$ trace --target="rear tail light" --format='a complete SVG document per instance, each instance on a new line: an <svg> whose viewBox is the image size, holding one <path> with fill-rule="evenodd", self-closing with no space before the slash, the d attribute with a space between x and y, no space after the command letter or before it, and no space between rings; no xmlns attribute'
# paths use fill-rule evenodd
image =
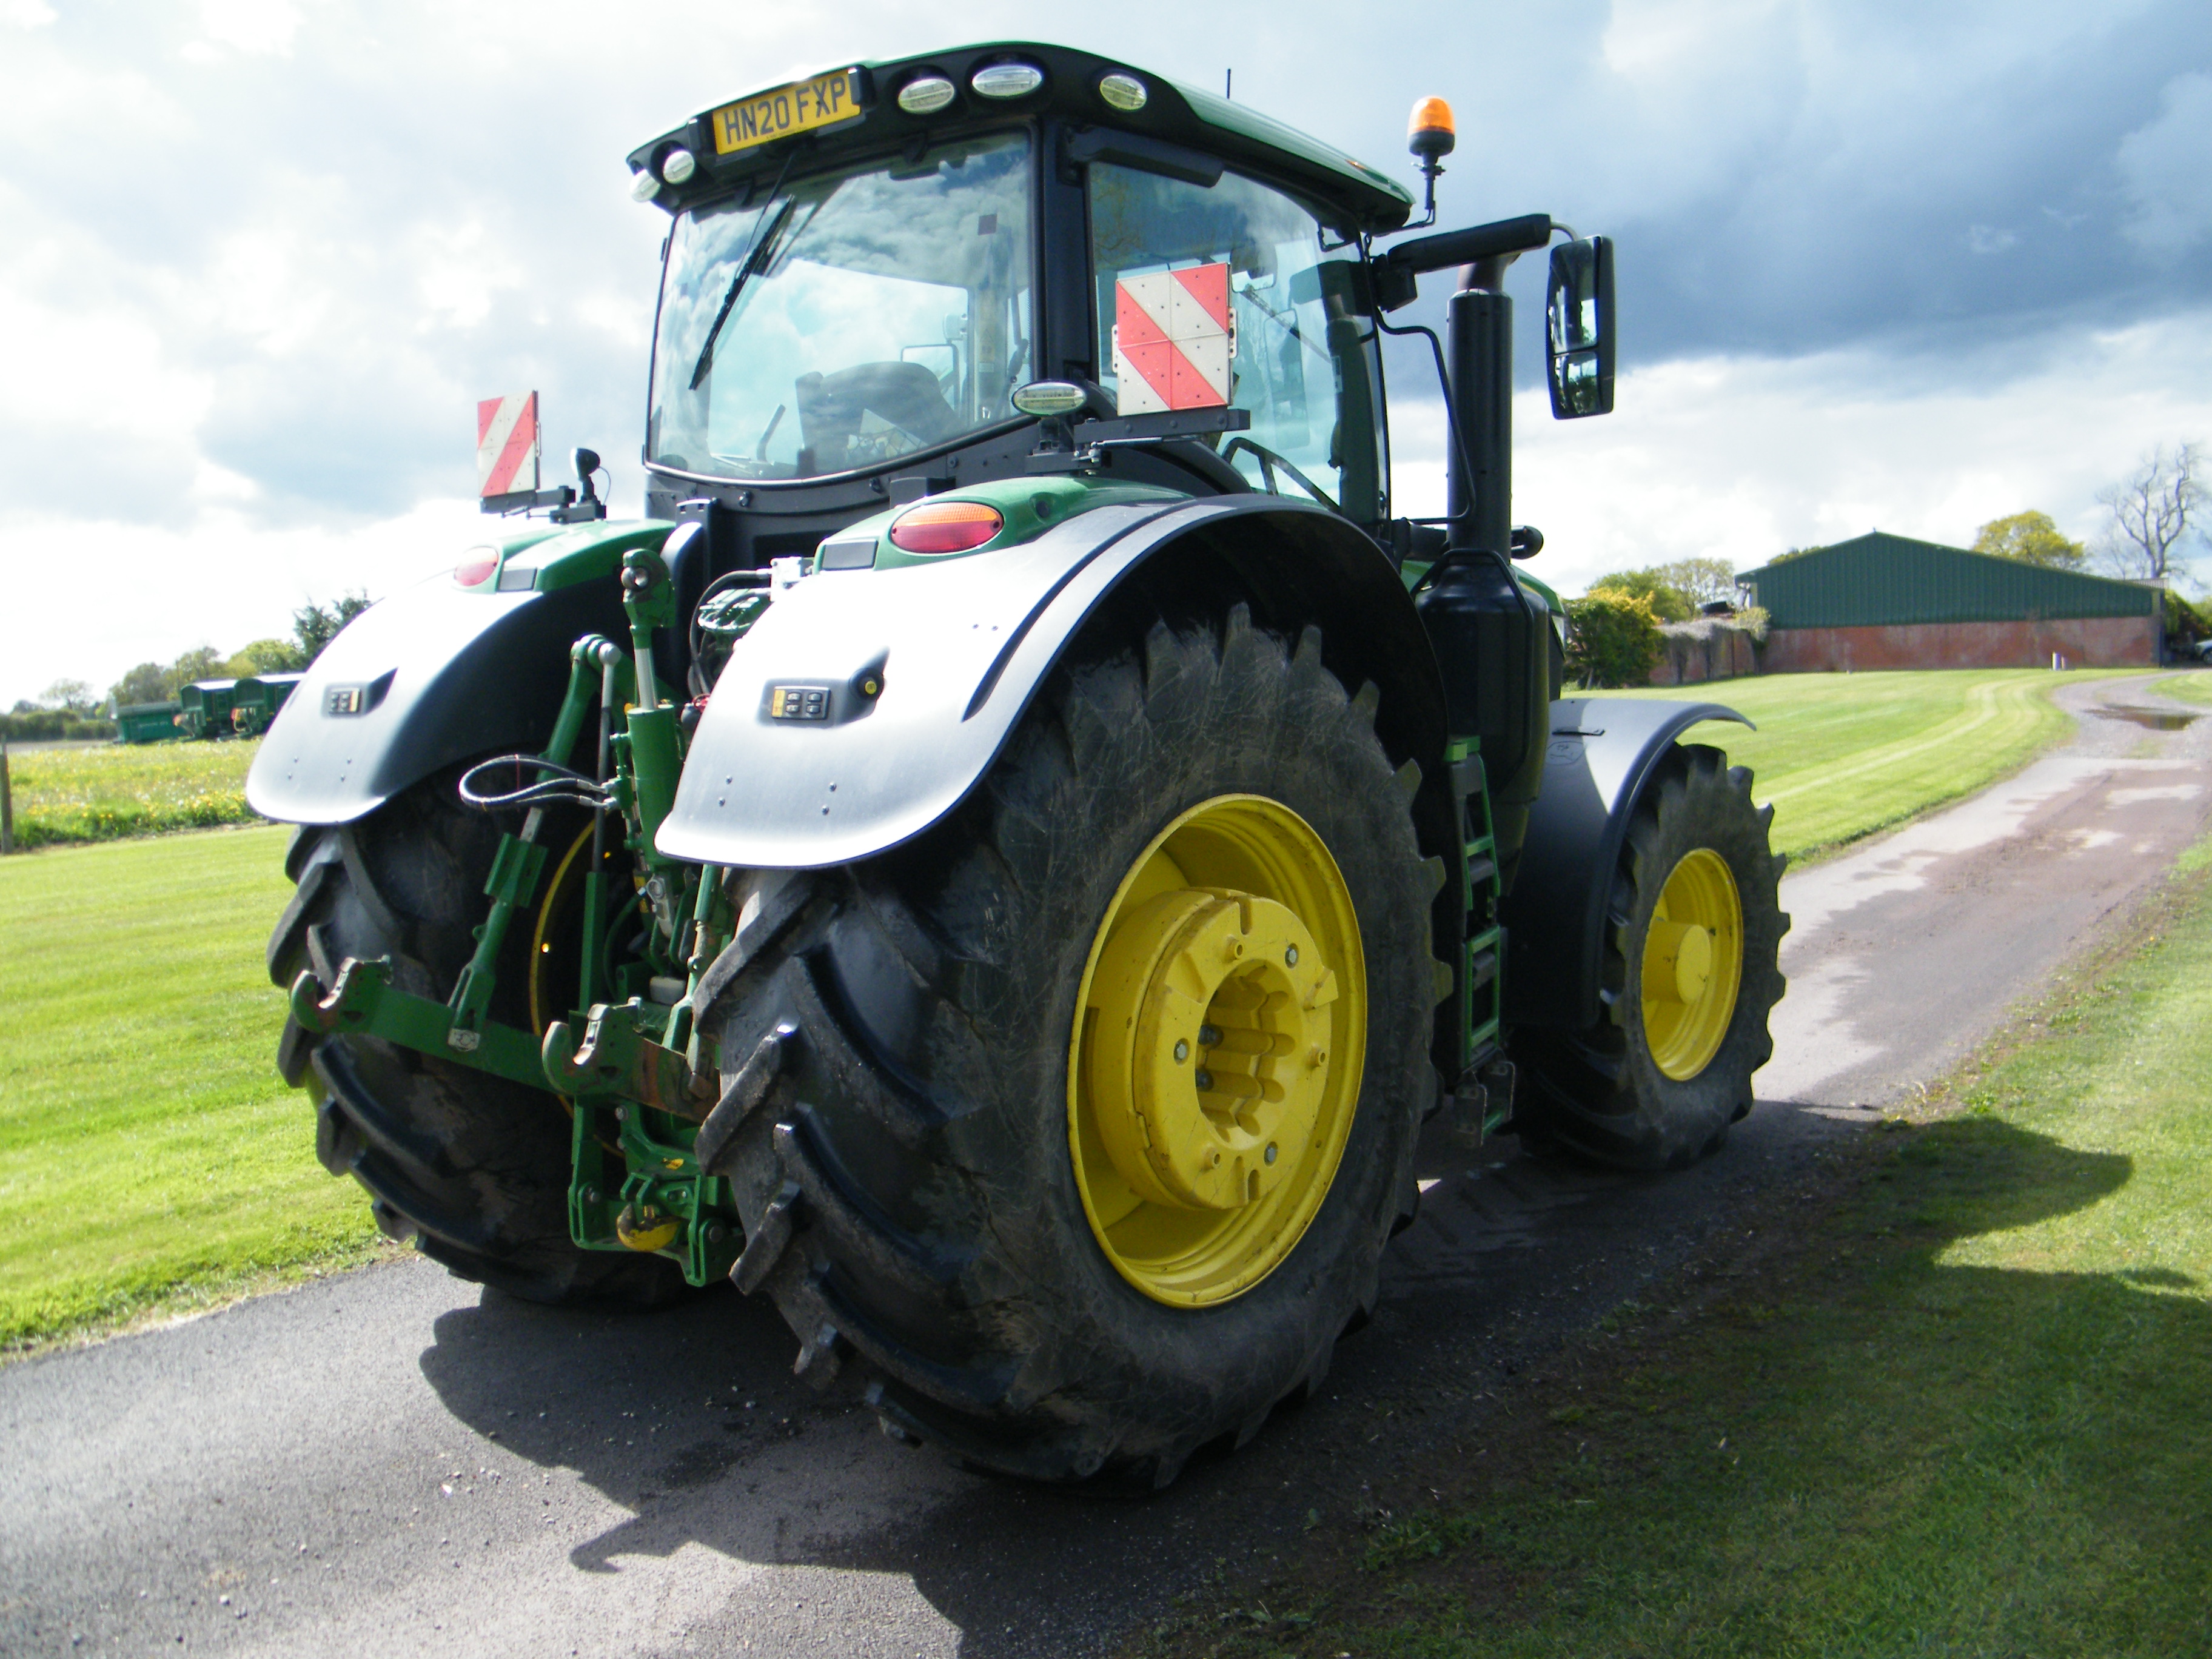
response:
<svg viewBox="0 0 2212 1659"><path fill-rule="evenodd" d="M453 573L456 584L465 587L481 586L498 572L500 562L497 553L491 550L473 550L464 556Z"/></svg>
<svg viewBox="0 0 2212 1659"><path fill-rule="evenodd" d="M946 554L970 550L991 540L1003 528L1003 515L995 508L981 502L956 501L927 502L910 509L893 523L888 535L893 545L907 552L920 554Z"/></svg>

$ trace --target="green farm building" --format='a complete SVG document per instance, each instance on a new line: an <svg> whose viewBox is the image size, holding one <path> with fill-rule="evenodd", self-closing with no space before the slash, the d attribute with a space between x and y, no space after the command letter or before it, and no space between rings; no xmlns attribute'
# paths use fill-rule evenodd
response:
<svg viewBox="0 0 2212 1659"><path fill-rule="evenodd" d="M2080 666L2155 665L2161 653L2161 593L2152 586L2025 563L1878 532L1779 560L1736 577L1769 615L1770 633L1760 662L1766 672L2051 665L2054 656Z"/></svg>

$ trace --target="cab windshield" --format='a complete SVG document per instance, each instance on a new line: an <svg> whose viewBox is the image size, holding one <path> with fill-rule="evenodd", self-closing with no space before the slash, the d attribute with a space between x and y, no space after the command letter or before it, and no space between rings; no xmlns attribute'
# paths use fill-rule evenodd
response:
<svg viewBox="0 0 2212 1659"><path fill-rule="evenodd" d="M1016 132L943 145L913 161L804 181L768 197L711 205L685 213L673 225L660 301L647 450L653 464L680 471L751 480L807 478L878 465L1010 417L1009 392L1029 378L1032 307L1029 138Z"/></svg>

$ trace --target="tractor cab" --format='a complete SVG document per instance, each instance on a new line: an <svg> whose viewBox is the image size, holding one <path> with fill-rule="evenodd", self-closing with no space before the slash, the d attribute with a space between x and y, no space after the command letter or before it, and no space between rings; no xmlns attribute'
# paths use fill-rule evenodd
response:
<svg viewBox="0 0 2212 1659"><path fill-rule="evenodd" d="M1116 478L1203 495L1257 491L1318 502L1370 530L1388 520L1388 447L1376 329L1364 279L1363 239L1405 223L1413 198L1386 176L1237 105L1068 49L1013 44L848 69L709 112L633 154L636 191L670 213L644 454L654 516L702 515L714 524L716 567L761 566L900 497L1022 473L1036 434L1013 396L1025 383L1054 380L1081 389L1083 418L1118 422L1177 413L1180 431L1116 457Z"/></svg>

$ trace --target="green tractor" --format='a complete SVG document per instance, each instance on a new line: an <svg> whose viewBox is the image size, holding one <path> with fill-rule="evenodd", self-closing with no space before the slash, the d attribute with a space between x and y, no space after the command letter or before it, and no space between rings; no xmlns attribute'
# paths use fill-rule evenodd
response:
<svg viewBox="0 0 2212 1659"><path fill-rule="evenodd" d="M1716 1147L1749 1106L1778 995L1779 867L1746 771L1680 736L1716 705L1561 697L1560 606L1518 567L1542 538L1510 522L1510 261L1551 246L1548 377L1556 415L1601 415L1613 402L1612 252L1539 216L1427 234L1449 112L1419 105L1412 139L1431 208L1387 175L1250 110L1089 52L1014 42L841 69L708 111L632 154L633 196L669 216L644 445L647 518L609 521L580 451L580 487L502 495L489 508L551 507L346 627L273 721L248 783L258 811L299 825L268 965L290 997L278 1064L315 1099L321 1161L365 1187L380 1224L460 1274L535 1300L653 1305L726 1279L781 1310L809 1380L860 1389L890 1434L1030 1479L1164 1485L1199 1448L1249 1438L1279 1401L1319 1384L1338 1339L1373 1310L1386 1242L1414 1216L1422 1126L1633 1168L1675 1168ZM1420 329L1449 412L1449 513L1393 516L1382 338L1425 273L1457 271L1445 338Z"/></svg>

